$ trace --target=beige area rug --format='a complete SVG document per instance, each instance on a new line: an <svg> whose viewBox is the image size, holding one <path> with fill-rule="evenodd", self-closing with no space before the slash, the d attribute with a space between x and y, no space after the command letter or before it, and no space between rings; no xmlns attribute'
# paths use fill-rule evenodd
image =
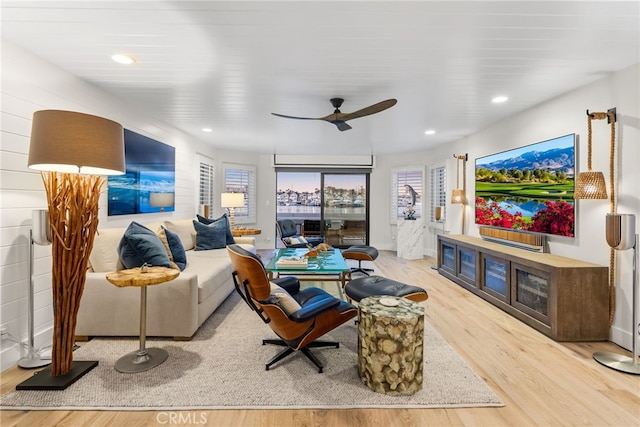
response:
<svg viewBox="0 0 640 427"><path fill-rule="evenodd" d="M362 384L357 374L357 329L353 322L348 322L324 337L341 342L340 349L313 349L325 367L322 374L301 354L293 355L266 371L264 363L279 351L279 347L261 344L261 338L275 336L234 292L205 323L192 340L187 342L153 339L147 340L147 347L161 347L168 351L169 357L163 364L146 372L127 374L116 372L113 365L121 356L138 348L136 339L93 339L76 350L74 360L99 360L97 367L64 391L15 391L0 397L0 406L5 409L136 410L250 409L343 408L376 408L386 406L401 408L431 408L503 406L501 401L489 387L451 347L425 322L424 380L422 390L412 396L393 397L373 392Z"/></svg>

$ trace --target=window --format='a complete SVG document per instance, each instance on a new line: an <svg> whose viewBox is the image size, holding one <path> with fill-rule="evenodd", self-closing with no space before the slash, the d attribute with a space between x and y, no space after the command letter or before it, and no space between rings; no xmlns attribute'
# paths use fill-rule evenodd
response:
<svg viewBox="0 0 640 427"><path fill-rule="evenodd" d="M442 212L440 221L446 217L446 199L447 195L446 180L446 168L444 164L432 167L430 171L430 192L431 200L429 218L431 222L436 222L435 215L435 209L437 206L441 206Z"/></svg>
<svg viewBox="0 0 640 427"><path fill-rule="evenodd" d="M213 206L214 198L214 184L215 168L213 159L199 154L199 206L209 206L209 212L211 212L211 207Z"/></svg>
<svg viewBox="0 0 640 427"><path fill-rule="evenodd" d="M235 208L235 222L239 224L256 223L256 171L254 166L235 164L223 164L224 181L223 185L222 192L233 192L245 194L245 206L240 208Z"/></svg>
<svg viewBox="0 0 640 427"><path fill-rule="evenodd" d="M412 208L415 218L422 218L423 205L424 167L407 167L402 168L393 169L391 175L391 208L390 223L396 223L398 219L405 217Z"/></svg>

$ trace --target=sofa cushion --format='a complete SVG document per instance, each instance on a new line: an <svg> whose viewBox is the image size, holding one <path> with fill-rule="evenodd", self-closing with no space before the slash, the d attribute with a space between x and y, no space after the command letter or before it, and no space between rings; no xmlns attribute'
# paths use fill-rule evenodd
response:
<svg viewBox="0 0 640 427"><path fill-rule="evenodd" d="M165 228L171 231L179 236L183 246L185 250L192 250L195 246L195 231L192 219L188 219L184 220L165 220L164 223Z"/></svg>
<svg viewBox="0 0 640 427"><path fill-rule="evenodd" d="M226 282L230 279L234 270L232 264L226 249L218 249L203 251L196 251L192 250L187 252L188 261L188 265L185 272L193 272L197 274L198 280L198 302L204 301L213 294Z"/></svg>
<svg viewBox="0 0 640 427"><path fill-rule="evenodd" d="M186 253L178 235L163 227L162 226L158 235L163 244L164 245L170 260L176 264L182 272L186 267L187 261Z"/></svg>
<svg viewBox="0 0 640 427"><path fill-rule="evenodd" d="M134 221L126 229L118 246L118 253L123 266L128 269L138 267L147 264L154 266L158 266L171 267L169 257L161 240L155 233L144 226Z"/></svg>
<svg viewBox="0 0 640 427"><path fill-rule="evenodd" d="M198 221L206 225L209 225L218 222L224 222L226 229L225 235L226 241L226 245L235 244L235 240L232 233L228 217L225 213L221 217L214 219L209 219L197 214Z"/></svg>
<svg viewBox="0 0 640 427"><path fill-rule="evenodd" d="M110 272L122 269L121 263L119 262L118 245L125 231L125 228L109 228L98 230L94 238L94 244L89 259L93 272Z"/></svg>
<svg viewBox="0 0 640 427"><path fill-rule="evenodd" d="M221 221L216 222L206 225L196 220L193 220L193 224L196 231L196 242L195 251L207 250L225 248L226 246L226 232L225 230L226 224Z"/></svg>
<svg viewBox="0 0 640 427"><path fill-rule="evenodd" d="M281 308L288 314L292 314L296 312L301 309L300 305L288 292L278 285L270 281L270 300L272 300Z"/></svg>

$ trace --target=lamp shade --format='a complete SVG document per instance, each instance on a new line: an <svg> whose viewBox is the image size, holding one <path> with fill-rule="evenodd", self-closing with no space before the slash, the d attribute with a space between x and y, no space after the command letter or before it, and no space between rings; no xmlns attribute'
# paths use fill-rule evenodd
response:
<svg viewBox="0 0 640 427"><path fill-rule="evenodd" d="M574 196L575 199L607 199L607 193L605 181L603 173L595 171L589 171L587 172L582 172L577 175L576 180Z"/></svg>
<svg viewBox="0 0 640 427"><path fill-rule="evenodd" d="M42 110L34 113L33 118L28 162L28 166L33 169L47 171L96 175L117 175L125 172L124 146L123 126L118 123L104 118L82 113L58 110Z"/></svg>
<svg viewBox="0 0 640 427"><path fill-rule="evenodd" d="M232 208L243 207L245 206L244 201L244 193L221 193L221 207L226 208Z"/></svg>
<svg viewBox="0 0 640 427"><path fill-rule="evenodd" d="M169 207L174 205L174 200L175 196L174 193L163 193L157 192L155 193L150 193L149 198L149 205L152 207Z"/></svg>
<svg viewBox="0 0 640 427"><path fill-rule="evenodd" d="M466 204L466 197L463 189L454 189L452 192L451 203L454 204Z"/></svg>

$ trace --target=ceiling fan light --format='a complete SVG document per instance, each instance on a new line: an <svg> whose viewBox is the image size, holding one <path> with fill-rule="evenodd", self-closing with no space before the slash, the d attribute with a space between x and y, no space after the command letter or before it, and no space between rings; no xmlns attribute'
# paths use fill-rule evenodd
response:
<svg viewBox="0 0 640 427"><path fill-rule="evenodd" d="M504 96L497 96L492 99L492 103L502 103L507 101L508 99L508 97Z"/></svg>
<svg viewBox="0 0 640 427"><path fill-rule="evenodd" d="M433 135L437 132L436 131L432 129L429 129L425 131L425 135Z"/></svg>

